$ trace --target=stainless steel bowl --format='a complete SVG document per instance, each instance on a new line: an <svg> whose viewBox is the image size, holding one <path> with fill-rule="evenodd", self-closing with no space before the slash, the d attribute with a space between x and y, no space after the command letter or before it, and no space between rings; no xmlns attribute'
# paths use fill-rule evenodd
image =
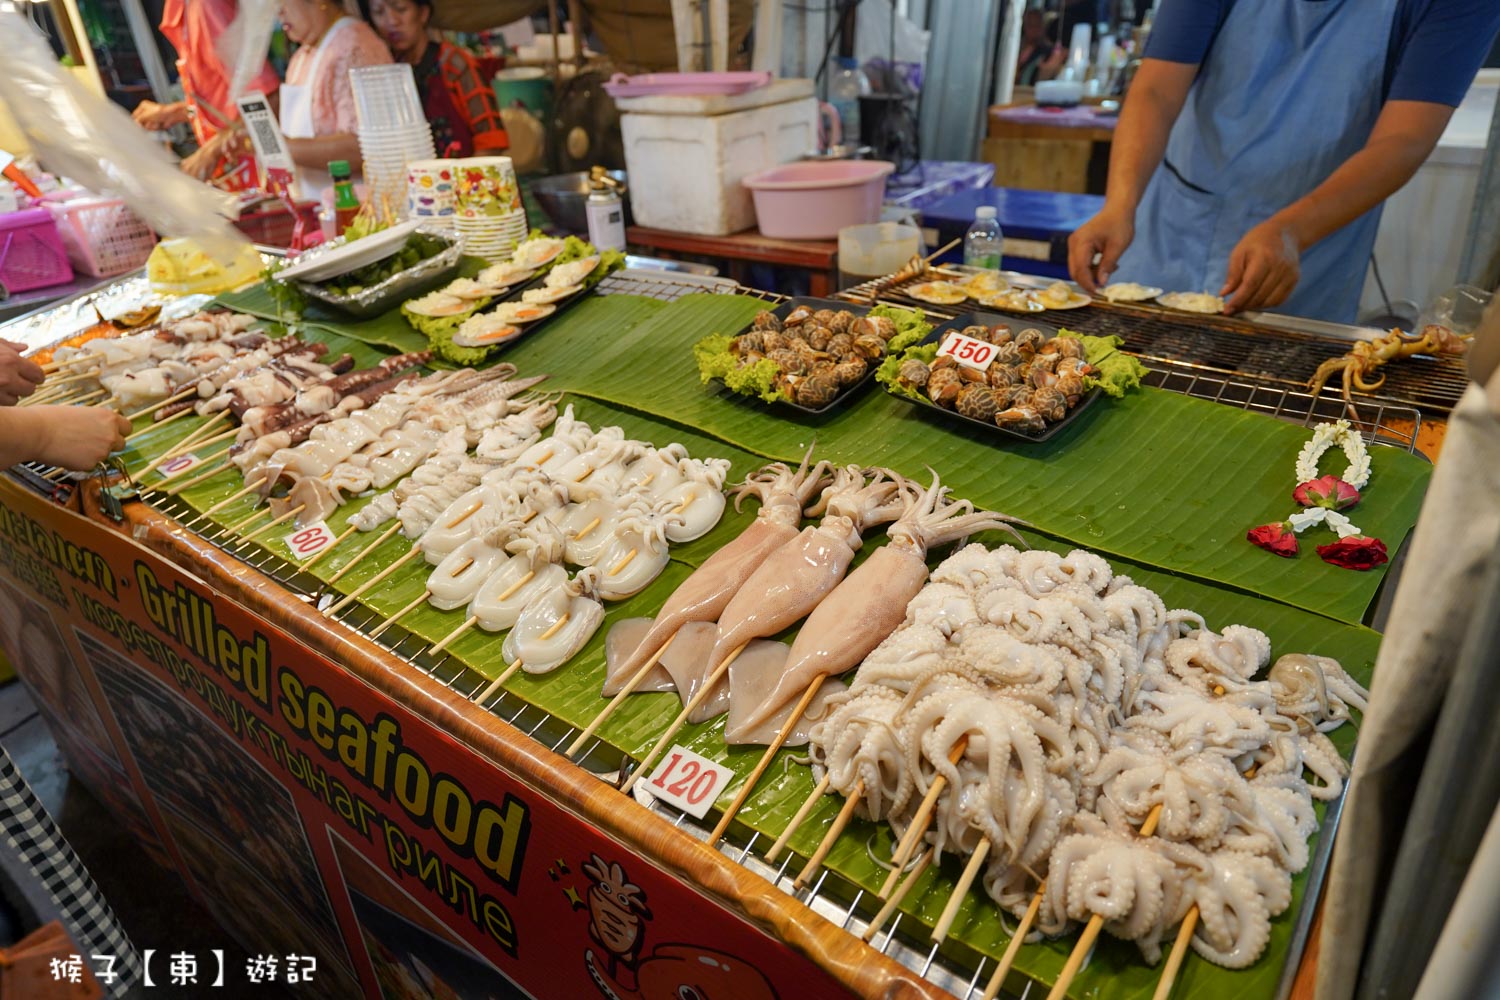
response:
<svg viewBox="0 0 1500 1000"><path fill-rule="evenodd" d="M588 227L585 206L590 188L588 172L573 172L538 179L530 184L532 192L554 224L574 233L585 233ZM627 191L622 188L628 178L624 170L609 171L609 175L622 185L620 193L624 207L626 225L630 224L631 216Z"/></svg>

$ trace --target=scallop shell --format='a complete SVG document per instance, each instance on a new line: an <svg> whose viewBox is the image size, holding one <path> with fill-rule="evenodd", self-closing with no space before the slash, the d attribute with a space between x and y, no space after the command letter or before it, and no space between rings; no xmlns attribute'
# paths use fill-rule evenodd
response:
<svg viewBox="0 0 1500 1000"><path fill-rule="evenodd" d="M763 310L757 313L752 322L752 330L764 330L781 331L783 321L772 312Z"/></svg>
<svg viewBox="0 0 1500 1000"><path fill-rule="evenodd" d="M994 390L983 384L970 384L962 388L955 399L955 409L961 414L972 419L988 422L993 420L1000 408Z"/></svg>
<svg viewBox="0 0 1500 1000"><path fill-rule="evenodd" d="M1021 380L1021 376L1014 366L996 363L990 366L988 373L988 383L992 388L1001 389L1007 388L1017 385Z"/></svg>
<svg viewBox="0 0 1500 1000"><path fill-rule="evenodd" d="M811 408L820 408L827 405L837 398L841 389L837 380L822 374L817 374L804 379L797 386L794 398L799 405Z"/></svg>
<svg viewBox="0 0 1500 1000"><path fill-rule="evenodd" d="M926 386L931 375L932 371L927 364L916 357L903 361L899 368L897 378L899 384L910 389L919 390Z"/></svg>
<svg viewBox="0 0 1500 1000"><path fill-rule="evenodd" d="M926 386L927 395L934 403L949 408L953 406L964 385L960 375L952 367L933 371Z"/></svg>
<svg viewBox="0 0 1500 1000"><path fill-rule="evenodd" d="M1045 420L1054 422L1062 419L1066 416L1068 405L1065 395L1055 385L1037 389L1032 398L1032 408L1038 412Z"/></svg>
<svg viewBox="0 0 1500 1000"><path fill-rule="evenodd" d="M835 366L834 374L841 386L850 387L861 381L868 372L868 364L861 358L840 363Z"/></svg>
<svg viewBox="0 0 1500 1000"><path fill-rule="evenodd" d="M855 353L863 357L874 359L882 358L885 353L885 341L877 336L867 334L859 337L854 341L852 346Z"/></svg>

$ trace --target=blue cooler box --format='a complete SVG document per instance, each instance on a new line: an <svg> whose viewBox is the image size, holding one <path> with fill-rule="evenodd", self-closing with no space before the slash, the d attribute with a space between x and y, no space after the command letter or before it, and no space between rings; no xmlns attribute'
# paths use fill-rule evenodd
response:
<svg viewBox="0 0 1500 1000"><path fill-rule="evenodd" d="M994 205L1005 240L1004 269L1056 278L1067 278L1067 240L1071 233L1100 210L1105 202L1103 196L996 187L986 187L956 193L923 209L922 218L925 239L929 247L936 248L963 237L974 220L975 210L982 205ZM938 259L938 263L963 263L962 243Z"/></svg>

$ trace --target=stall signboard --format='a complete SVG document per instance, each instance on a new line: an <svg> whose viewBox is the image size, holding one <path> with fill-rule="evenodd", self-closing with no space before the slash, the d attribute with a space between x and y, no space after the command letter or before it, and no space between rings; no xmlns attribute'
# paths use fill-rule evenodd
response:
<svg viewBox="0 0 1500 1000"><path fill-rule="evenodd" d="M512 776L392 698L128 537L4 481L0 486L0 640L41 707L74 769L153 855L175 868L221 925L255 956L248 970L225 969L226 978L252 978L280 967L279 981L310 996L435 997L775 998L843 994L829 973ZM138 948L168 955L173 942L135 941Z"/></svg>

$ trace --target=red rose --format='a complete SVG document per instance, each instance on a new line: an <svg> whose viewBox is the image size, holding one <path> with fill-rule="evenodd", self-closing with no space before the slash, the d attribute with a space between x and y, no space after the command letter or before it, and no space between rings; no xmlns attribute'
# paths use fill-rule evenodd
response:
<svg viewBox="0 0 1500 1000"><path fill-rule="evenodd" d="M1358 503L1361 497L1356 488L1333 475L1326 475L1319 478L1305 482L1297 486L1293 495L1295 501L1304 507L1321 507L1334 510L1344 510L1352 507Z"/></svg>
<svg viewBox="0 0 1500 1000"><path fill-rule="evenodd" d="M1387 550L1382 541L1376 538L1364 536L1349 536L1341 539L1334 543L1317 547L1317 553L1325 561L1338 567L1360 571L1369 570L1388 562Z"/></svg>
<svg viewBox="0 0 1500 1000"><path fill-rule="evenodd" d="M1298 544L1296 536L1288 522L1273 522L1251 529L1246 536L1247 540L1253 544L1279 556L1290 558L1298 553Z"/></svg>

